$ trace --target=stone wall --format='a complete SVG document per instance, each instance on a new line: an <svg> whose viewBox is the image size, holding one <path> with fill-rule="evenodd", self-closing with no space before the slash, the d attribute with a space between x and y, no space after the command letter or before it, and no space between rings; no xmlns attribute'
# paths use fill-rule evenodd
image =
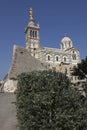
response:
<svg viewBox="0 0 87 130"><path fill-rule="evenodd" d="M16 79L18 75L21 75L19 74L26 72L24 73L29 72L36 70L38 71L39 70L45 70L47 69L47 65L42 63L38 60L31 56L31 55L27 49L14 45L13 51L12 62L12 63L9 70L8 75L4 82L2 90L4 92L14 92L16 90L17 86L17 80L12 80L15 79Z"/></svg>
<svg viewBox="0 0 87 130"><path fill-rule="evenodd" d="M8 79L15 78L19 75L24 72L30 72L34 70L42 70L47 69L47 65L43 64L38 60L31 56L31 55L28 51L27 49L14 45L13 52L12 63L10 69L8 73Z"/></svg>

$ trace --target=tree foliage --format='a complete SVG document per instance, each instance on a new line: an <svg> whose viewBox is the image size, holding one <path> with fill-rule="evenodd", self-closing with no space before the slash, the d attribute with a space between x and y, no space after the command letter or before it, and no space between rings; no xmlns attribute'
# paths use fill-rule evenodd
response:
<svg viewBox="0 0 87 130"><path fill-rule="evenodd" d="M54 71L42 71L38 72L34 72L27 74L21 74L18 78L18 87L16 92L16 96L17 102L16 101L17 112L17 116L19 124L20 130L85 130L85 129L87 125L87 113L86 98L81 99L80 96L82 95L78 94L80 93L70 86L70 83L68 79L64 74L58 73Z"/></svg>
<svg viewBox="0 0 87 130"><path fill-rule="evenodd" d="M72 74L78 76L79 76L80 79L82 79L86 78L87 72L87 57L81 61L82 62L78 64L77 67L74 68L74 70Z"/></svg>

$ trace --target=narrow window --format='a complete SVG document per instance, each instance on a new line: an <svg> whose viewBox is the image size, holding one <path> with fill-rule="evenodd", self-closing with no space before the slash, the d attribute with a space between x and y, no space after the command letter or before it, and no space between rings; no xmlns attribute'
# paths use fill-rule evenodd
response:
<svg viewBox="0 0 87 130"><path fill-rule="evenodd" d="M30 37L32 37L32 30L30 30Z"/></svg>
<svg viewBox="0 0 87 130"><path fill-rule="evenodd" d="M37 31L35 31L35 36L37 39Z"/></svg>
<svg viewBox="0 0 87 130"><path fill-rule="evenodd" d="M73 60L76 60L76 54L73 54L72 57Z"/></svg>
<svg viewBox="0 0 87 130"><path fill-rule="evenodd" d="M33 32L33 39L34 37L34 30Z"/></svg>
<svg viewBox="0 0 87 130"><path fill-rule="evenodd" d="M74 51L73 52L74 54Z"/></svg>
<svg viewBox="0 0 87 130"><path fill-rule="evenodd" d="M59 60L57 55L56 57L56 61L58 61Z"/></svg>
<svg viewBox="0 0 87 130"><path fill-rule="evenodd" d="M48 54L48 61L50 61L50 56Z"/></svg>
<svg viewBox="0 0 87 130"><path fill-rule="evenodd" d="M64 57L64 62L66 62L66 57Z"/></svg>

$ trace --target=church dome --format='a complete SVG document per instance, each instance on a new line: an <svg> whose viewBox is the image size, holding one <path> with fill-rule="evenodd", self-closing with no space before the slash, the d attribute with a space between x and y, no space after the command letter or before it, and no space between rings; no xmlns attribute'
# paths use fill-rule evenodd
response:
<svg viewBox="0 0 87 130"><path fill-rule="evenodd" d="M71 42L71 39L70 38L65 36L65 37L62 38L61 42L64 43Z"/></svg>
<svg viewBox="0 0 87 130"><path fill-rule="evenodd" d="M65 37L62 38L61 43L61 49L64 49L65 50L72 47L73 46L72 41L70 38L65 36Z"/></svg>

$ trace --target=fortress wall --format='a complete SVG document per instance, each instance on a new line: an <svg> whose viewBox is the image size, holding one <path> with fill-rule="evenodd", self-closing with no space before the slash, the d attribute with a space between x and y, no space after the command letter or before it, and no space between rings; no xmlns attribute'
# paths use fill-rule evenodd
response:
<svg viewBox="0 0 87 130"><path fill-rule="evenodd" d="M44 65L39 61L30 55L30 53L24 48L14 45L13 52L12 63L8 73L8 79L15 78L20 74L24 72L30 72L34 70L42 70L46 69L46 65Z"/></svg>

